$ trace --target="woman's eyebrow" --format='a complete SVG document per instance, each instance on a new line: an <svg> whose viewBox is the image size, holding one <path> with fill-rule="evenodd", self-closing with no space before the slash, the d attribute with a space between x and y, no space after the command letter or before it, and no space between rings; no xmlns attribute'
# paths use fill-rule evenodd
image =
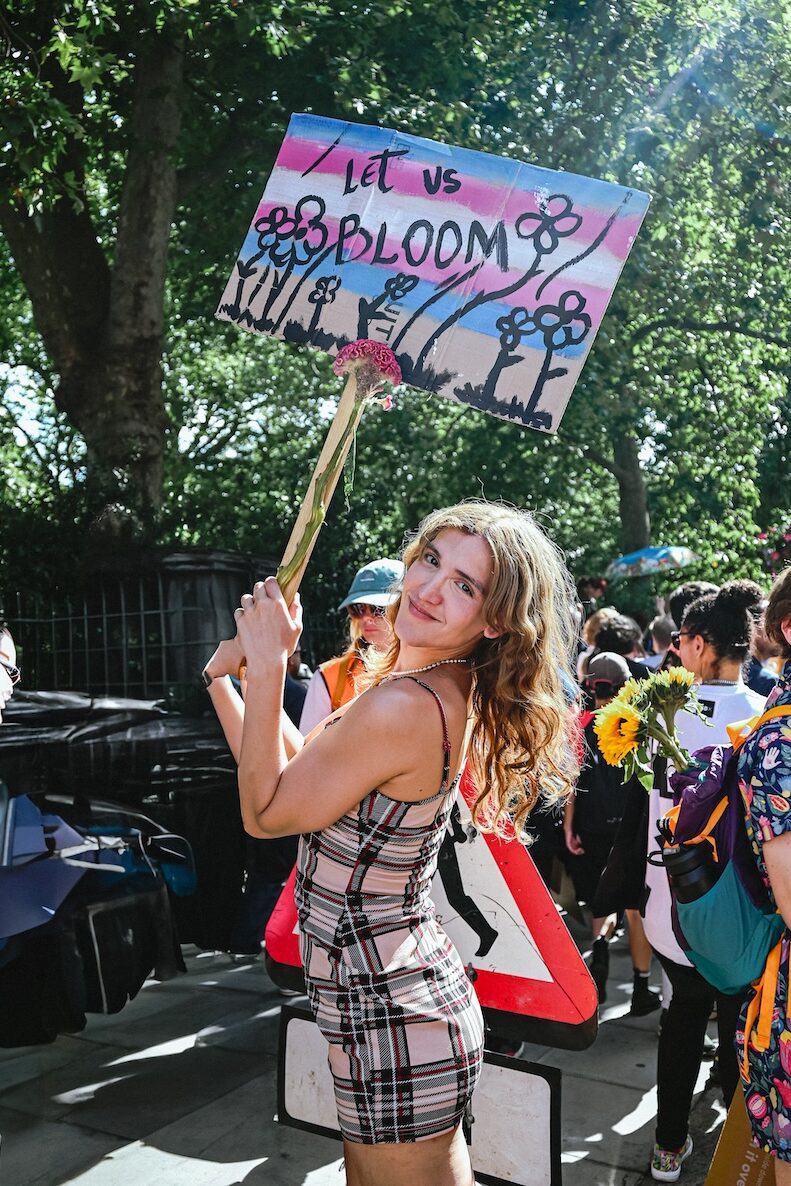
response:
<svg viewBox="0 0 791 1186"><path fill-rule="evenodd" d="M486 590L484 586L475 578L465 573L461 570L457 569L456 572L462 579L475 587L481 594L485 596Z"/></svg>
<svg viewBox="0 0 791 1186"><path fill-rule="evenodd" d="M456 575L476 588L480 592L482 596L486 596L487 591L484 585L475 578L461 570L457 569L455 571ZM443 559L440 551L434 543L428 543L425 547L430 551L441 561Z"/></svg>

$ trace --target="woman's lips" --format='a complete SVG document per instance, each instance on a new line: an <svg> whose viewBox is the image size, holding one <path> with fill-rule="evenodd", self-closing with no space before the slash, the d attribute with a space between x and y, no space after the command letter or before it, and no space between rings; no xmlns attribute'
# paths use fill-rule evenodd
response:
<svg viewBox="0 0 791 1186"><path fill-rule="evenodd" d="M408 600L410 611L421 620L428 620L432 621L436 620L433 616L428 613L415 604L415 603L410 597Z"/></svg>

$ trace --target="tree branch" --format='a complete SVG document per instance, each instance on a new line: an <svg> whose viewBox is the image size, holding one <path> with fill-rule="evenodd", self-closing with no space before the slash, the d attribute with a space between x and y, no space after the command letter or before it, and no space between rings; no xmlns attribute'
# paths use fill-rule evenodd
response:
<svg viewBox="0 0 791 1186"><path fill-rule="evenodd" d="M712 322L680 318L678 319L659 319L641 326L633 335L633 341L637 342L662 329L679 329L685 332L725 332L744 336L786 349L791 348L791 341L762 331L743 326L738 322L724 320Z"/></svg>

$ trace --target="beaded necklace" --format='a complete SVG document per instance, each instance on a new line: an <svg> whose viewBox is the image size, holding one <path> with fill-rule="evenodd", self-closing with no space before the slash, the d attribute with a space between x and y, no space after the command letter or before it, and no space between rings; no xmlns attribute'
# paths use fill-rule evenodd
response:
<svg viewBox="0 0 791 1186"><path fill-rule="evenodd" d="M469 665L469 659L465 658L453 658L449 659L436 661L425 666L403 671L392 671L384 678L391 678L401 676L409 676L424 673L434 669L442 665L448 665L452 664L457 665L462 664Z"/></svg>

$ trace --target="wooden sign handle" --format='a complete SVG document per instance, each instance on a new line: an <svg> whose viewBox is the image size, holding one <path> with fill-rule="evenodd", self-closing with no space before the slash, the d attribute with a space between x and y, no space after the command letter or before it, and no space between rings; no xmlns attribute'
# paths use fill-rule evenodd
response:
<svg viewBox="0 0 791 1186"><path fill-rule="evenodd" d="M348 376L336 411L325 440L277 572L277 578L287 604L290 605L299 587L353 440L366 402L366 397L359 394L356 374L352 371ZM244 679L246 669L237 636L228 643L235 646L238 656L239 679Z"/></svg>
<svg viewBox="0 0 791 1186"><path fill-rule="evenodd" d="M302 579L362 415L365 399L358 396L356 376L352 372L347 378L337 410L329 429L277 572L277 578L286 601L290 605Z"/></svg>

